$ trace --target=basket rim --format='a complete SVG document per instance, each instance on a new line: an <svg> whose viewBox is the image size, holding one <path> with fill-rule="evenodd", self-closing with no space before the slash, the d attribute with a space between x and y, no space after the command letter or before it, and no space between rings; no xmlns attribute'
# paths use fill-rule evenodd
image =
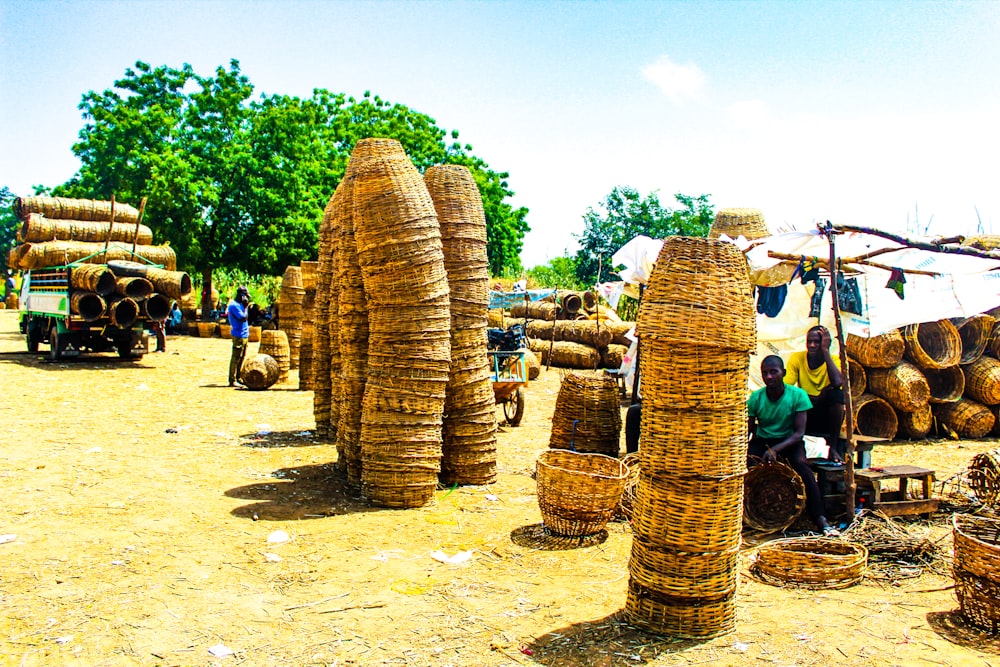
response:
<svg viewBox="0 0 1000 667"><path fill-rule="evenodd" d="M615 480L628 478L629 474L629 467L625 464L620 459L603 454L578 452L566 449L548 449L540 454L536 461L536 465L575 474L583 472L590 476ZM606 459L618 463L619 475L613 475L595 472L575 470L551 463L543 460L553 455L565 455L567 454L582 457L598 457L601 459Z"/></svg>
<svg viewBox="0 0 1000 667"><path fill-rule="evenodd" d="M995 525L1000 531L1000 519L994 519L990 517L980 516L964 513L954 513L952 519L953 530L965 539L972 541L990 551L1000 552L1000 544L995 544L984 541L975 536L970 534L958 524L966 519L972 519Z"/></svg>
<svg viewBox="0 0 1000 667"><path fill-rule="evenodd" d="M815 550L814 553L827 556L839 556L845 558L850 558L851 554L824 552L820 550L823 546L831 546L836 545L842 547L846 546L850 550L854 552L854 559L837 567L843 567L864 562L868 556L868 548L862 545L835 538L817 536L815 537L799 537L779 538L760 545L754 550L755 555L764 550L776 550L785 551L784 546L792 544L803 544L814 545L821 548ZM800 550L796 553L805 553Z"/></svg>

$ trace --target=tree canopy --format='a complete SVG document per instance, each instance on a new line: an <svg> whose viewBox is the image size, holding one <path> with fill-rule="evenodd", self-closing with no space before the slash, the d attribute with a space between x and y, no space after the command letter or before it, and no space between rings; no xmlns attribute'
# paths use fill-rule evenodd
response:
<svg viewBox="0 0 1000 667"><path fill-rule="evenodd" d="M695 236L706 236L714 219L714 210L707 194L694 197L678 193L673 197L682 207L674 209L662 206L655 191L644 197L635 189L627 186L620 186L613 188L600 204L601 212L590 206L583 217L585 224L584 232L577 237L581 247L576 254L576 275L582 283L588 285L616 279L615 273L620 267L611 266L611 256L631 239L640 234L656 239L674 235Z"/></svg>
<svg viewBox="0 0 1000 667"><path fill-rule="evenodd" d="M108 90L84 94L80 107L86 122L73 149L83 166L68 182L51 190L54 195L107 198L114 194L121 201L136 202L147 196L146 219L157 243L170 242L183 268L207 274L214 268L233 268L255 273L279 273L288 265L315 258L323 208L342 177L355 142L365 137L378 136L398 139L419 170L444 162L468 165L480 187L486 211L490 268L495 273L520 269L519 256L527 226L525 208L515 208L507 201L512 195L505 172L496 172L458 141L458 132L445 133L430 116L367 93L360 99L318 88L308 99L274 94L252 99L254 87L234 60L204 77L186 64L179 69L139 62Z"/></svg>
<svg viewBox="0 0 1000 667"><path fill-rule="evenodd" d="M20 222L13 213L12 206L15 196L6 185L0 188L0 277L6 277L6 270L8 266L8 253L16 244L16 235Z"/></svg>

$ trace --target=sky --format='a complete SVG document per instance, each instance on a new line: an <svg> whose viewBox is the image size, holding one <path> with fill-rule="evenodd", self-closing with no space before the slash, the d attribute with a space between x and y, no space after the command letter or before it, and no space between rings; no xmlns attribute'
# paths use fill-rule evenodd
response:
<svg viewBox="0 0 1000 667"><path fill-rule="evenodd" d="M576 250L584 214L618 185L657 194L664 205L678 207L673 194L708 195L715 207L759 207L772 232L814 228L817 221L873 226L901 233L942 235L1000 232L1000 2L736 2L591 2L269 1L239 0L104 1L4 0L0 5L0 181L17 194L31 194L33 184L53 186L68 180L80 166L70 149L84 123L78 107L84 92L109 89L135 61L178 67L187 62L204 75L236 58L259 94L310 95L314 87L359 96L366 90L434 117L441 128L452 130L495 170L509 172L514 205L529 208L522 261L529 268Z"/></svg>

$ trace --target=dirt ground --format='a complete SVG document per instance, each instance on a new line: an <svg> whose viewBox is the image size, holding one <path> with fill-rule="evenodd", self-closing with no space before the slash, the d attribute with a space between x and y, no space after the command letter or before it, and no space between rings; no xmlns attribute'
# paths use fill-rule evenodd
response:
<svg viewBox="0 0 1000 667"><path fill-rule="evenodd" d="M543 535L531 471L546 443L560 374L553 369L529 386L524 424L500 430L499 482L491 486L440 490L432 506L403 511L372 508L344 488L332 469L336 449L313 439L312 393L293 390L298 381L261 393L225 387L230 343L219 339L170 337L167 354L151 354L136 363L101 354L55 364L26 352L12 312L0 310L0 421L3 425L0 470L6 500L0 510L0 533L17 536L0 547L0 665L255 665L574 666L679 665L1000 665L1000 641L963 626L949 577L930 573L893 583L873 578L847 590L815 592L769 586L747 576L748 544L738 594L738 624L735 632L706 642L679 641L640 632L622 623L631 535L627 523L612 522L605 534L581 543ZM875 449L875 464L911 463L935 469L940 479L965 467L973 455L996 446L992 441L887 445ZM471 560L454 566L430 558L431 551L472 552ZM947 515L925 527L951 551ZM287 532L288 542L269 543L273 531ZM217 658L222 646L234 654Z"/></svg>

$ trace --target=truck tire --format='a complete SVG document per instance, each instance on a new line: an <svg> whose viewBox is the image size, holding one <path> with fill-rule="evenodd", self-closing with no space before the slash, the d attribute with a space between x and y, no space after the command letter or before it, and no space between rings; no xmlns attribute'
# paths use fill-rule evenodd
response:
<svg viewBox="0 0 1000 667"><path fill-rule="evenodd" d="M26 336L27 352L34 354L38 353L39 349L39 342L38 338L34 335L30 329L25 335Z"/></svg>
<svg viewBox="0 0 1000 667"><path fill-rule="evenodd" d="M62 351L60 337L57 326L54 323L49 330L49 344L50 348L49 353L49 359L53 361L60 360Z"/></svg>

